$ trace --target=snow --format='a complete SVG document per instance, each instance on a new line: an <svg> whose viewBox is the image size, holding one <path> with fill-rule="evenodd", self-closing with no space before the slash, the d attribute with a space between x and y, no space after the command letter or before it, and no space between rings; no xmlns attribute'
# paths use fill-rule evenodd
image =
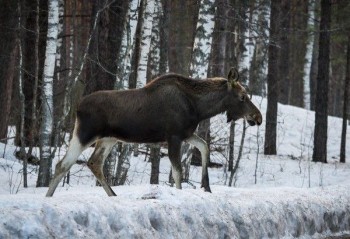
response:
<svg viewBox="0 0 350 239"><path fill-rule="evenodd" d="M226 186L230 173L226 172L227 160L227 151L211 152L211 160L225 165L221 168L209 168L212 193L205 193L200 187L201 167L190 166L190 184L183 183L183 190L178 190L169 186L167 182L170 168L169 160L165 158L161 160L160 185L149 185L150 163L144 161L144 155L132 157L126 186L113 187L118 197L108 197L102 188L95 186L95 179L85 165L74 165L71 171L70 185L59 186L52 198L45 198L46 188L35 188L38 167L29 166L28 188L24 189L21 184L21 162L14 157L15 146L0 144L0 238L296 238L325 238L331 236L343 238L350 235L350 163L340 164L339 158L341 119L329 116L328 164L311 163L314 120L314 112L280 104L278 116L278 156L263 156L264 122L261 127L248 127L243 154L237 174L234 180L235 187ZM215 132L214 147L226 144L229 127L224 114L213 118L212 132ZM238 153L242 125L240 121L236 124L235 152ZM266 109L266 100L255 96L253 101L262 110L263 116ZM65 149L58 149L53 165L63 156ZM88 148L79 159L86 160L93 150ZM347 143L350 139L350 131L347 132ZM350 146L345 154L350 156Z"/></svg>

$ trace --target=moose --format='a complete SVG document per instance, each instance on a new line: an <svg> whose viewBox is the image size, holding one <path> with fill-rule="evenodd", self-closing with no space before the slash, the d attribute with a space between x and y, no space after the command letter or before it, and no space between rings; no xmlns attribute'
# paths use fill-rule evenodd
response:
<svg viewBox="0 0 350 239"><path fill-rule="evenodd" d="M251 126L262 124L262 116L259 110L251 101L245 88L239 81L239 74L236 68L231 68L227 79L223 78L194 79L171 73L161 76L151 81L144 88L117 91L113 90L99 91L86 96L79 104L73 134L66 154L62 160L57 163L54 176L50 183L46 196L51 197L60 181L77 160L79 155L88 147L95 144L95 149L87 163L88 167L93 173L106 192L110 196L117 196L108 184L103 173L103 165L106 158L117 141L141 143L157 143L166 142L168 146L168 154L171 162L174 181L177 189L181 189L182 172L180 151L182 142L187 142L200 150L202 163L202 173L201 186L206 192L211 192L208 175L209 149L205 141L194 133L200 122L221 113L226 112L228 122L237 120L244 117Z"/></svg>

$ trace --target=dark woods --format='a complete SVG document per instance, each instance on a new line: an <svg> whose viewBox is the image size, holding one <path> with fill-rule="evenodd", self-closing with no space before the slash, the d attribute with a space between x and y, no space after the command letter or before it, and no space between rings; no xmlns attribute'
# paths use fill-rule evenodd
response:
<svg viewBox="0 0 350 239"><path fill-rule="evenodd" d="M327 162L325 153L327 114L344 118L343 129L345 133L349 109L345 104L349 98L349 67L350 3L346 1L316 0L252 0L248 1L228 0L180 0L176 1L154 0L135 0L125 1L103 0L90 1L86 0L0 0L0 78L0 108L2 112L0 119L0 139L3 144L13 140L20 149L18 155L25 163L35 157L45 160L46 164L40 164L43 180L37 186L47 186L51 173L51 161L56 147L66 145L73 128L77 104L83 96L99 90L140 88L152 79L169 71L195 78L226 77L230 67L235 66L240 70L242 82L248 85L252 93L267 98L266 130L264 154L276 154L276 131L278 103L293 105L316 111L315 139L323 138L323 142L315 140L314 161ZM152 163L152 169L156 174L162 147L151 145L124 145L118 144L106 160L105 171L107 180L117 185L124 182L130 154L144 153ZM204 121L199 125L198 134L211 144L210 121ZM201 164L199 151L184 155L195 164ZM40 157L34 153L33 147L41 147ZM52 51L56 53L53 62L49 60ZM157 177L153 177L152 182L157 182ZM345 141L341 149L345 152ZM234 137L234 126L231 133Z"/></svg>

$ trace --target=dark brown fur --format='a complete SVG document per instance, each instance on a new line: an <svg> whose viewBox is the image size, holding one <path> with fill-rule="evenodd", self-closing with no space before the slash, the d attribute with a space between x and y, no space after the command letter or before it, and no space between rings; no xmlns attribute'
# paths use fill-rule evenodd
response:
<svg viewBox="0 0 350 239"><path fill-rule="evenodd" d="M123 91L99 91L85 97L80 104L77 111L77 116L80 126L78 132L79 138L82 144L86 144L96 138L111 137L115 137L121 140L129 142L152 143L167 141L170 136L177 136L180 140L184 140L193 134L197 126L200 121L228 110L238 118L242 118L238 111L242 111L239 104L234 105L234 101L235 89L229 90L228 81L223 78L218 78L202 80L196 80L179 75L173 74L168 74L155 79L143 88ZM237 109L229 109L230 105L237 107Z"/></svg>
<svg viewBox="0 0 350 239"><path fill-rule="evenodd" d="M99 91L85 97L81 102L77 111L77 120L73 137L66 155L57 165L53 181L46 196L52 196L60 180L76 160L77 155L85 148L97 141L94 153L89 160L88 165L106 191L108 195L113 196L114 192L106 182L102 170L104 160L113 144L113 139L129 142L148 143L167 142L170 160L173 168L173 174L177 188L181 188L181 167L180 150L183 140L191 143L201 151L202 159L202 186L205 190L210 192L208 173L207 169L209 149L204 140L194 134L199 122L220 113L226 112L229 121L245 117L251 125L261 124L262 120L261 113L250 100L245 89L238 81L238 72L232 68L227 79L217 78L197 80L175 74L168 74L157 78L142 88L122 91ZM106 141L109 137L111 142Z"/></svg>

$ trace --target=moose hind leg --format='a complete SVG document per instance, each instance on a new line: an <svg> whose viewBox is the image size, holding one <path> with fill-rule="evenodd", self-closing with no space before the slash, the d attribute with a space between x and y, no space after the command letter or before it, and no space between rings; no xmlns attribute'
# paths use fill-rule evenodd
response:
<svg viewBox="0 0 350 239"><path fill-rule="evenodd" d="M73 136L69 144L69 147L63 159L57 163L54 176L50 183L48 191L46 195L47 197L51 197L54 193L59 183L64 176L69 170L73 164L77 161L78 157L82 152L85 148L80 142L78 138L74 132Z"/></svg>
<svg viewBox="0 0 350 239"><path fill-rule="evenodd" d="M114 139L108 138L104 138L106 139L101 139L96 142L95 150L89 159L87 164L89 168L93 173L108 195L109 196L116 196L115 192L112 189L108 184L104 175L103 171L103 167L105 159L106 159L110 152L112 148L116 143L117 141Z"/></svg>
<svg viewBox="0 0 350 239"><path fill-rule="evenodd" d="M176 188L178 189L182 189L181 183L182 181L182 169L180 156L181 144L182 143L181 140L180 140L175 137L170 137L172 138L168 140L168 150L169 158L171 162L172 168L172 175L174 179Z"/></svg>
<svg viewBox="0 0 350 239"><path fill-rule="evenodd" d="M201 187L207 192L211 192L211 190L209 184L208 168L209 160L209 149L207 143L201 138L198 135L194 134L191 137L186 140L186 142L192 145L198 149L200 151L202 160L202 174Z"/></svg>

